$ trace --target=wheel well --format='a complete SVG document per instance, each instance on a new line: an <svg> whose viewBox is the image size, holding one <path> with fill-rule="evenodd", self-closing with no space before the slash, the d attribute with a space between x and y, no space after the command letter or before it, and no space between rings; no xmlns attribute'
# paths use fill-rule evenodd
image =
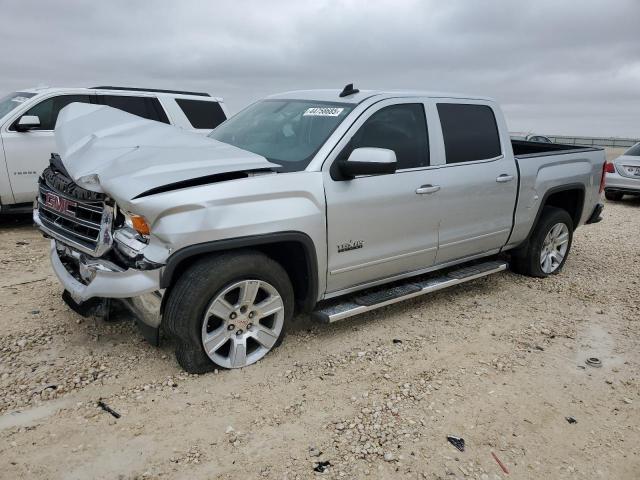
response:
<svg viewBox="0 0 640 480"><path fill-rule="evenodd" d="M263 253L267 256L278 262L285 270L289 276L294 290L294 296L297 304L302 310L306 309L306 305L312 301L315 305L316 297L316 292L311 292L311 286L315 281L312 282L310 276L311 275L310 268L305 248L301 243L293 241L271 244L259 245L253 248Z"/></svg>
<svg viewBox="0 0 640 480"><path fill-rule="evenodd" d="M573 223L574 229L578 226L582 213L584 201L584 190L577 188L558 191L551 194L546 198L543 206L551 206L563 209L568 212L572 219Z"/></svg>
<svg viewBox="0 0 640 480"><path fill-rule="evenodd" d="M182 256L172 263L170 258L161 281L161 287L170 289L177 279L191 266L203 257L218 254L249 249L260 252L278 262L285 270L289 276L294 290L294 295L298 308L304 311L311 311L317 299L317 266L315 252L305 242L296 240L283 240L279 241L251 244L243 242L236 246L229 245L225 248L214 248L223 245L210 245L210 248L199 248L189 255Z"/></svg>

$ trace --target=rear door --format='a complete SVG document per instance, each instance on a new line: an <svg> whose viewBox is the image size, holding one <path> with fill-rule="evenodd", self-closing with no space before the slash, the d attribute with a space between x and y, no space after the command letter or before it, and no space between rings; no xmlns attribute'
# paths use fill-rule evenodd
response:
<svg viewBox="0 0 640 480"><path fill-rule="evenodd" d="M499 129L497 118L492 105L477 101L454 99L435 99L434 103L442 133L443 149L439 150L444 157L438 160L441 165L434 180L441 188L439 192L441 205L438 254L435 262L439 264L481 254L496 252L506 243L510 232L517 193L517 169L510 147L503 142L499 132L507 131L504 125Z"/></svg>
<svg viewBox="0 0 640 480"><path fill-rule="evenodd" d="M55 152L56 148L54 136L54 129L60 110L69 104L74 102L91 103L95 95L77 94L67 94L51 96L40 101L26 110L22 115L37 115L40 120L40 127L24 132L17 131L15 125L20 117L17 118L5 127L2 134L7 166L15 202L20 203L32 202L35 198L37 190L37 180L42 171L48 166L51 153Z"/></svg>
<svg viewBox="0 0 640 480"><path fill-rule="evenodd" d="M434 263L437 248L439 215L437 195L421 193L421 187L430 182L432 172L429 167L429 140L423 101L416 99L394 99L380 102L373 106L358 119L336 147L336 157L324 163L323 171L327 209L328 270L327 277L327 291L332 293L429 267ZM387 148L395 151L399 169L393 174L370 176L360 176L350 180L341 179L337 163L347 158L352 150L359 147Z"/></svg>

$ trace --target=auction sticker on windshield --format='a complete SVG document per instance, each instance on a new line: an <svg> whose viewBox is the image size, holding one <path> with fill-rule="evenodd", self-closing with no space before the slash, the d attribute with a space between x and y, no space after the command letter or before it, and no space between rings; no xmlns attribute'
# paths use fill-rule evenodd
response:
<svg viewBox="0 0 640 480"><path fill-rule="evenodd" d="M345 108L327 107L311 107L304 112L303 116L325 116L336 117L340 115Z"/></svg>

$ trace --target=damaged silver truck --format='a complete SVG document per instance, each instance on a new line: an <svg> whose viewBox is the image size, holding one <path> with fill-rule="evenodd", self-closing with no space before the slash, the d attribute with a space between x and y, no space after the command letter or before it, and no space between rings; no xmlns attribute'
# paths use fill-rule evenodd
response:
<svg viewBox="0 0 640 480"><path fill-rule="evenodd" d="M289 92L258 101L217 127L207 138L103 106L72 104L62 110L56 130L58 150L41 177L33 219L51 240L52 266L64 288L63 298L75 310L108 312L116 299L133 311L146 337L157 343L160 329L175 342L177 362L188 372L201 373L217 367L239 368L259 360L280 343L294 312L308 312L321 321L332 322L511 268L520 273L542 278L559 272L567 260L575 228L600 220L605 155L602 149L511 140L501 111L493 100L474 96L404 92L359 91L349 84L345 89Z"/></svg>

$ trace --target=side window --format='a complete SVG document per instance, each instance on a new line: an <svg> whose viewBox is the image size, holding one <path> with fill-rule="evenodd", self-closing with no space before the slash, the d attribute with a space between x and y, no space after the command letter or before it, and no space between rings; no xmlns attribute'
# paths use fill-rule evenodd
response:
<svg viewBox="0 0 640 480"><path fill-rule="evenodd" d="M105 95L99 97L103 103L111 107L116 108L140 117L165 123L170 123L158 99L157 98L130 96Z"/></svg>
<svg viewBox="0 0 640 480"><path fill-rule="evenodd" d="M43 101L29 109L24 115L35 115L39 117L41 126L32 130L54 130L55 126L60 110L71 103L77 102L86 103L91 103L91 96L87 95L64 95L60 96L52 97Z"/></svg>
<svg viewBox="0 0 640 480"><path fill-rule="evenodd" d="M213 129L227 119L221 107L217 102L183 99L176 98L175 101L184 113L193 127L197 129Z"/></svg>
<svg viewBox="0 0 640 480"><path fill-rule="evenodd" d="M354 148L373 147L389 149L395 151L398 164L398 170L403 169L429 166L429 147L426 121L424 108L422 104L399 104L385 107L376 112L368 118L352 138L343 157L345 160Z"/></svg>
<svg viewBox="0 0 640 480"><path fill-rule="evenodd" d="M485 105L460 104L438 103L437 107L443 132L447 164L489 159L497 157L501 154L500 138L495 117L491 108Z"/></svg>

